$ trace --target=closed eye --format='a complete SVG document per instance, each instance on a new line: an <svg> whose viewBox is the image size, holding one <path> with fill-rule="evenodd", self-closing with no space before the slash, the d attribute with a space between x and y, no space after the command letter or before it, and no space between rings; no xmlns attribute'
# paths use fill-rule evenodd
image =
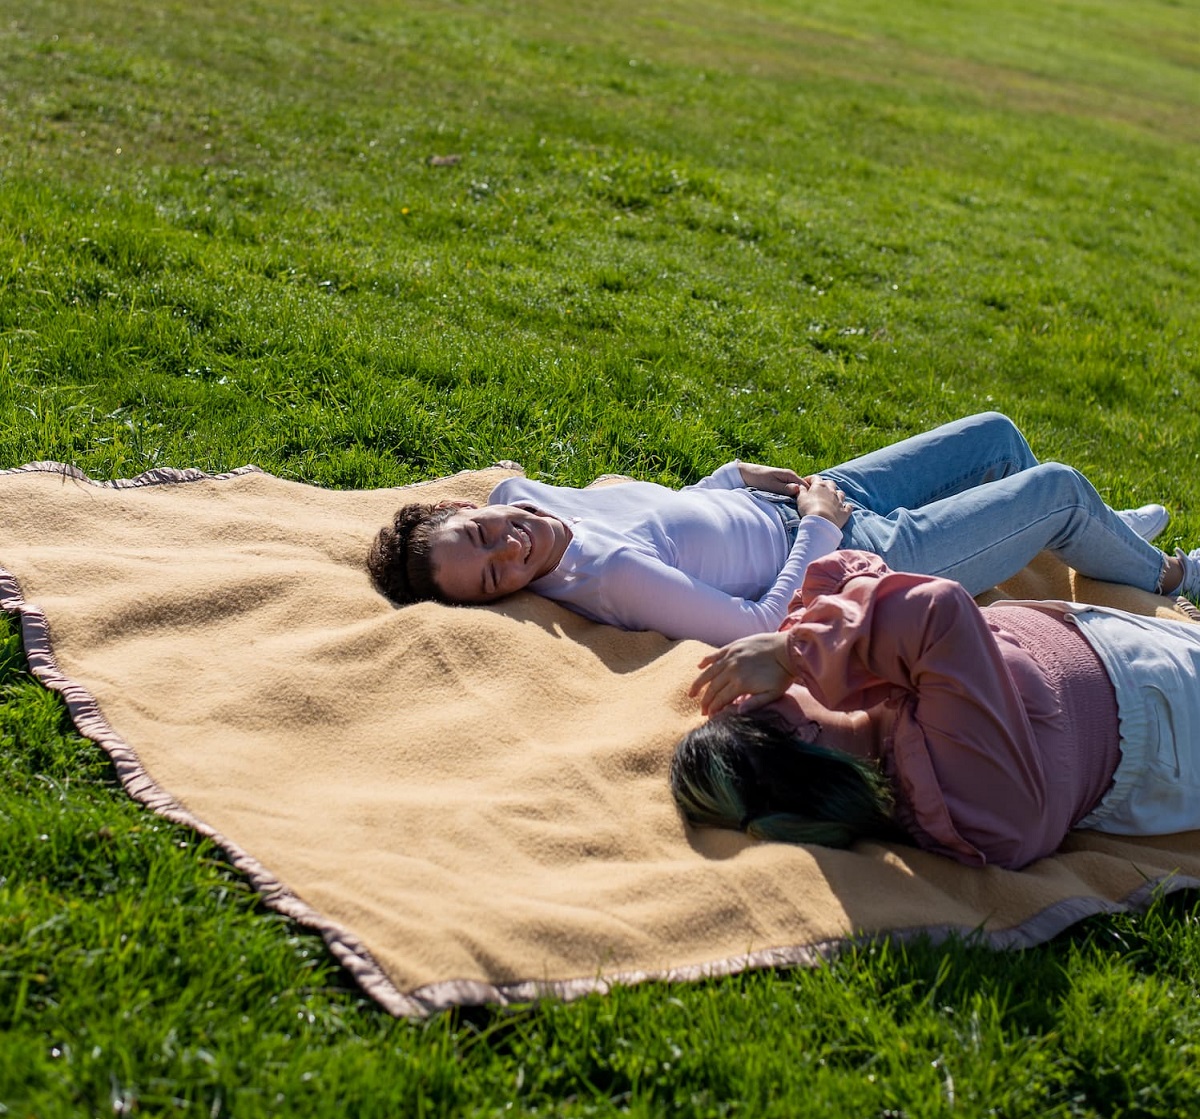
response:
<svg viewBox="0 0 1200 1119"><path fill-rule="evenodd" d="M467 532L468 538L481 552L485 552L485 542L482 528L476 523L472 523L468 528ZM480 590L481 596L487 596L488 568L484 566L480 573Z"/></svg>

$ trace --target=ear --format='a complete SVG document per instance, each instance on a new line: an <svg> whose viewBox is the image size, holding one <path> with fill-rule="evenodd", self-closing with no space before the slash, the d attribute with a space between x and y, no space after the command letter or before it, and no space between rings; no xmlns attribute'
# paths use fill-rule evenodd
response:
<svg viewBox="0 0 1200 1119"><path fill-rule="evenodd" d="M470 501L453 499L448 499L438 502L434 507L439 510L451 508L470 509L479 508L476 504Z"/></svg>

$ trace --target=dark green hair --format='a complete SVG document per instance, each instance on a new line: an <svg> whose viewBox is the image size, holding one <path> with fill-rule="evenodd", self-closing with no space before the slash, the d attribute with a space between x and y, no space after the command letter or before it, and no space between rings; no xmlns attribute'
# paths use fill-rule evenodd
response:
<svg viewBox="0 0 1200 1119"><path fill-rule="evenodd" d="M861 838L898 839L903 835L891 819L891 796L883 776L874 765L837 750L827 749L804 740L767 714L754 716L720 715L689 733L677 746L670 767L670 785L677 804L690 823L739 830L759 839L844 847Z"/></svg>

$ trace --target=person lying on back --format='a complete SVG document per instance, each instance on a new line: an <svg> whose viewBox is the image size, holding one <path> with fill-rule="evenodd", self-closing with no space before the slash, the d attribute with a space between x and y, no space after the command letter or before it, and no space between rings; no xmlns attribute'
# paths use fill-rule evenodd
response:
<svg viewBox="0 0 1200 1119"><path fill-rule="evenodd" d="M1058 463L1039 463L1015 424L996 412L956 421L805 479L788 469L733 462L681 491L642 481L580 490L514 477L500 482L481 509L463 501L405 505L377 535L368 558L368 569L379 590L397 604L427 599L462 604L489 603L526 587L596 621L716 644L778 628L810 562L840 547L877 553L891 568L953 578L974 595L1010 577L1046 548L1085 575L1159 592L1200 593L1200 550L1167 556L1144 540L1160 532L1168 517L1161 505L1114 513L1080 472Z"/></svg>

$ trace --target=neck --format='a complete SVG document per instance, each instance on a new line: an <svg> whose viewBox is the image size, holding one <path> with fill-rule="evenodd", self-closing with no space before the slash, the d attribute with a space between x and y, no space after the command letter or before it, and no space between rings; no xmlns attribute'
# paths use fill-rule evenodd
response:
<svg viewBox="0 0 1200 1119"><path fill-rule="evenodd" d="M561 531L557 536L555 547L545 566L539 573L537 578L544 576L557 568L573 536L571 528L560 518L555 517L561 527Z"/></svg>

